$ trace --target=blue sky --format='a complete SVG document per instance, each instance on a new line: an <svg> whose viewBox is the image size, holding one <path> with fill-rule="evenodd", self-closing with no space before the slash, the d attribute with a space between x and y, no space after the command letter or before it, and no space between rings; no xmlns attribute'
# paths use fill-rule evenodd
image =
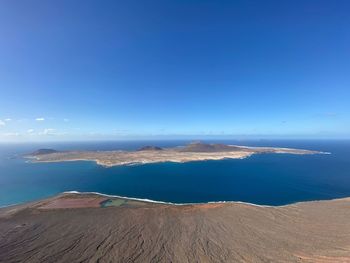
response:
<svg viewBox="0 0 350 263"><path fill-rule="evenodd" d="M0 141L162 138L220 136L232 137L350 138L350 1L190 1L69 1L27 1L5 0L0 2Z"/></svg>

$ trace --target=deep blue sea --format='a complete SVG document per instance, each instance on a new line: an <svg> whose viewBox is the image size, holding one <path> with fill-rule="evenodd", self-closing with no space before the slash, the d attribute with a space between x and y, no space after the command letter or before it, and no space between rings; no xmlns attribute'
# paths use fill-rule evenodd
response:
<svg viewBox="0 0 350 263"><path fill-rule="evenodd" d="M298 148L331 152L331 154L303 155L279 154L262 154L239 160L206 161L183 163L164 163L106 168L99 166L93 162L29 163L21 157L22 154L31 152L39 148L53 148L59 150L133 150L145 145L154 145L165 147L184 145L189 141L155 141L66 143L26 144L0 144L0 206L15 204L48 197L64 191L100 192L100 193L178 203L190 203L216 201L240 201L258 204L271 205L282 205L301 201L331 199L350 196L350 141L332 140L333 141L300 140L274 141L270 140L244 141L224 140L226 141L208 141L232 144L258 146L273 146Z"/></svg>

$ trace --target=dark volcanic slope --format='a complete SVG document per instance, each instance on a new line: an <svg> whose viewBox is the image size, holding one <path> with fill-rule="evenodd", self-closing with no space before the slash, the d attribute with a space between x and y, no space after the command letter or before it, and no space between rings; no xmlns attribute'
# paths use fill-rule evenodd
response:
<svg viewBox="0 0 350 263"><path fill-rule="evenodd" d="M240 147L233 146L222 144L209 144L198 142L194 142L190 144L180 149L182 150L179 151L186 152L221 152L236 151L240 151L244 150ZM247 152L247 149L243 149L246 150Z"/></svg>
<svg viewBox="0 0 350 263"><path fill-rule="evenodd" d="M139 147L138 151L159 151L164 150L160 147L154 146L145 146L140 148Z"/></svg>
<svg viewBox="0 0 350 263"><path fill-rule="evenodd" d="M332 201L312 202L280 207L261 207L244 204L211 204L178 206L133 202L117 207L97 208L54 209L22 208L16 212L5 209L0 210L0 262L350 262L350 198Z"/></svg>
<svg viewBox="0 0 350 263"><path fill-rule="evenodd" d="M42 155L54 153L56 153L59 151L52 149L38 149L38 150L30 154L31 155Z"/></svg>

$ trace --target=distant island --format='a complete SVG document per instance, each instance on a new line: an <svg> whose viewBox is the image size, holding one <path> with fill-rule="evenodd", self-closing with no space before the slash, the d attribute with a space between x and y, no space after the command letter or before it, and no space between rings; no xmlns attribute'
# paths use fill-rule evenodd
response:
<svg viewBox="0 0 350 263"><path fill-rule="evenodd" d="M107 167L122 165L139 164L167 162L176 162L180 163L194 161L216 160L229 159L239 159L248 157L254 154L271 153L306 154L316 154L322 152L309 150L288 148L268 147L254 147L219 144L208 144L200 142L195 142L181 147L167 148L163 148L155 146L145 146L135 151L58 151L51 149L40 149L26 156L27 158L31 158L33 162L52 162L75 161L83 160L94 161L98 164Z"/></svg>

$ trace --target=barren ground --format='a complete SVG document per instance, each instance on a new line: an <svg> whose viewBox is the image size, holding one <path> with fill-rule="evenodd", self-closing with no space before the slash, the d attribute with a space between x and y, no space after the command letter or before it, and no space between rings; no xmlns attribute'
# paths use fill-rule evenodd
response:
<svg viewBox="0 0 350 263"><path fill-rule="evenodd" d="M108 202L112 206L101 208L96 203L106 202L107 196L64 194L57 197L31 204L0 209L0 262L211 262L350 262L350 198L328 201L308 202L278 207L264 207L238 203L222 203L187 205L177 205L159 204L114 198Z"/></svg>

